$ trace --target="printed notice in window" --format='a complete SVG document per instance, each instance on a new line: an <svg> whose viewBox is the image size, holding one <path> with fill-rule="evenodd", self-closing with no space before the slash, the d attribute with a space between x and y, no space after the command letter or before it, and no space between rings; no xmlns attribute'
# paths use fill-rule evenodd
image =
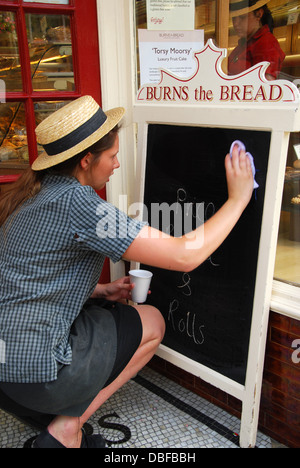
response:
<svg viewBox="0 0 300 468"><path fill-rule="evenodd" d="M183 79L188 79L196 72L197 64L194 54L202 49L204 45L204 30L186 31L150 31L142 29L138 31L139 35L140 78L140 82L141 86L145 84L155 83L159 83L161 79L161 68Z"/></svg>
<svg viewBox="0 0 300 468"><path fill-rule="evenodd" d="M195 0L147 0L147 28L150 30L194 30L195 24Z"/></svg>

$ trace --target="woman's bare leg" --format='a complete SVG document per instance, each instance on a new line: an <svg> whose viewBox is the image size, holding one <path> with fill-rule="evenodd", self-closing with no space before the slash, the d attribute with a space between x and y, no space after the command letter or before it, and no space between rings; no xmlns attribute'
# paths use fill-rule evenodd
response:
<svg viewBox="0 0 300 468"><path fill-rule="evenodd" d="M59 416L52 421L48 428L49 433L56 439L60 441L63 445L69 448L79 448L81 444L81 439L82 435L81 430L84 424L102 405L110 397L148 363L155 353L155 352L162 340L165 332L165 323L163 317L157 309L151 306L145 305L136 307L140 315L143 327L143 334L140 346L126 367L118 377L108 386L101 390L83 415L79 418L63 416Z"/></svg>

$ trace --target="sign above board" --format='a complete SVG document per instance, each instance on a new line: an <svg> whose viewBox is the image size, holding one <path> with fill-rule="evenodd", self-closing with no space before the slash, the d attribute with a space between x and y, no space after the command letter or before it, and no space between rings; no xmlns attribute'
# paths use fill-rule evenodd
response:
<svg viewBox="0 0 300 468"><path fill-rule="evenodd" d="M298 109L300 101L299 89L291 82L284 80L269 81L264 77L269 64L268 62L263 62L252 67L239 75L231 76L226 75L221 68L222 62L227 54L227 49L218 49L210 39L204 48L195 54L195 59L198 64L196 73L188 79L182 79L162 69L160 84L145 84L138 90L137 103L149 103L195 105L222 105L227 104L239 106L263 106L281 107L285 108L292 107Z"/></svg>

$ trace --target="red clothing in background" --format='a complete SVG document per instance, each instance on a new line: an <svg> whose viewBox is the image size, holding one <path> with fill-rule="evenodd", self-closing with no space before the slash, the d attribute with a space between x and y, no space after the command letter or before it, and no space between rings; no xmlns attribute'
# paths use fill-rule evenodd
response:
<svg viewBox="0 0 300 468"><path fill-rule="evenodd" d="M275 78L277 78L278 73L281 69L285 55L275 37L270 31L269 27L266 25L261 28L247 41L244 39L240 39L238 45L229 56L228 69L230 75L236 75L261 62L265 61L270 62L270 65L265 73L271 75Z"/></svg>

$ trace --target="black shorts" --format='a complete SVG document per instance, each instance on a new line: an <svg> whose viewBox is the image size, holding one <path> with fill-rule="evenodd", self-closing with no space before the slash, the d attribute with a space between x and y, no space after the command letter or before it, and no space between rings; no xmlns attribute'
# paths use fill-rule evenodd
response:
<svg viewBox="0 0 300 468"><path fill-rule="evenodd" d="M70 341L72 348L73 357L71 365L67 366L58 365L58 378L54 382L31 384L14 384L0 383L0 408L6 409L1 403L1 396L7 396L10 403L8 411L21 418L27 408L37 414L60 415L80 417L85 411L100 391L114 381L127 365L140 345L143 331L140 316L135 308L125 304L100 300L90 300L85 305L82 311L74 323L71 330ZM107 346L99 342L97 331L97 325L103 327L107 322L111 326L112 320L115 324L114 332L112 337L107 337ZM103 352L99 357L99 349L108 349L109 355L114 349L114 358L109 368ZM89 340L82 340L80 336L84 326L84 334L88 333ZM12 408L13 401L17 404L15 413ZM103 374L105 379L103 383Z"/></svg>

